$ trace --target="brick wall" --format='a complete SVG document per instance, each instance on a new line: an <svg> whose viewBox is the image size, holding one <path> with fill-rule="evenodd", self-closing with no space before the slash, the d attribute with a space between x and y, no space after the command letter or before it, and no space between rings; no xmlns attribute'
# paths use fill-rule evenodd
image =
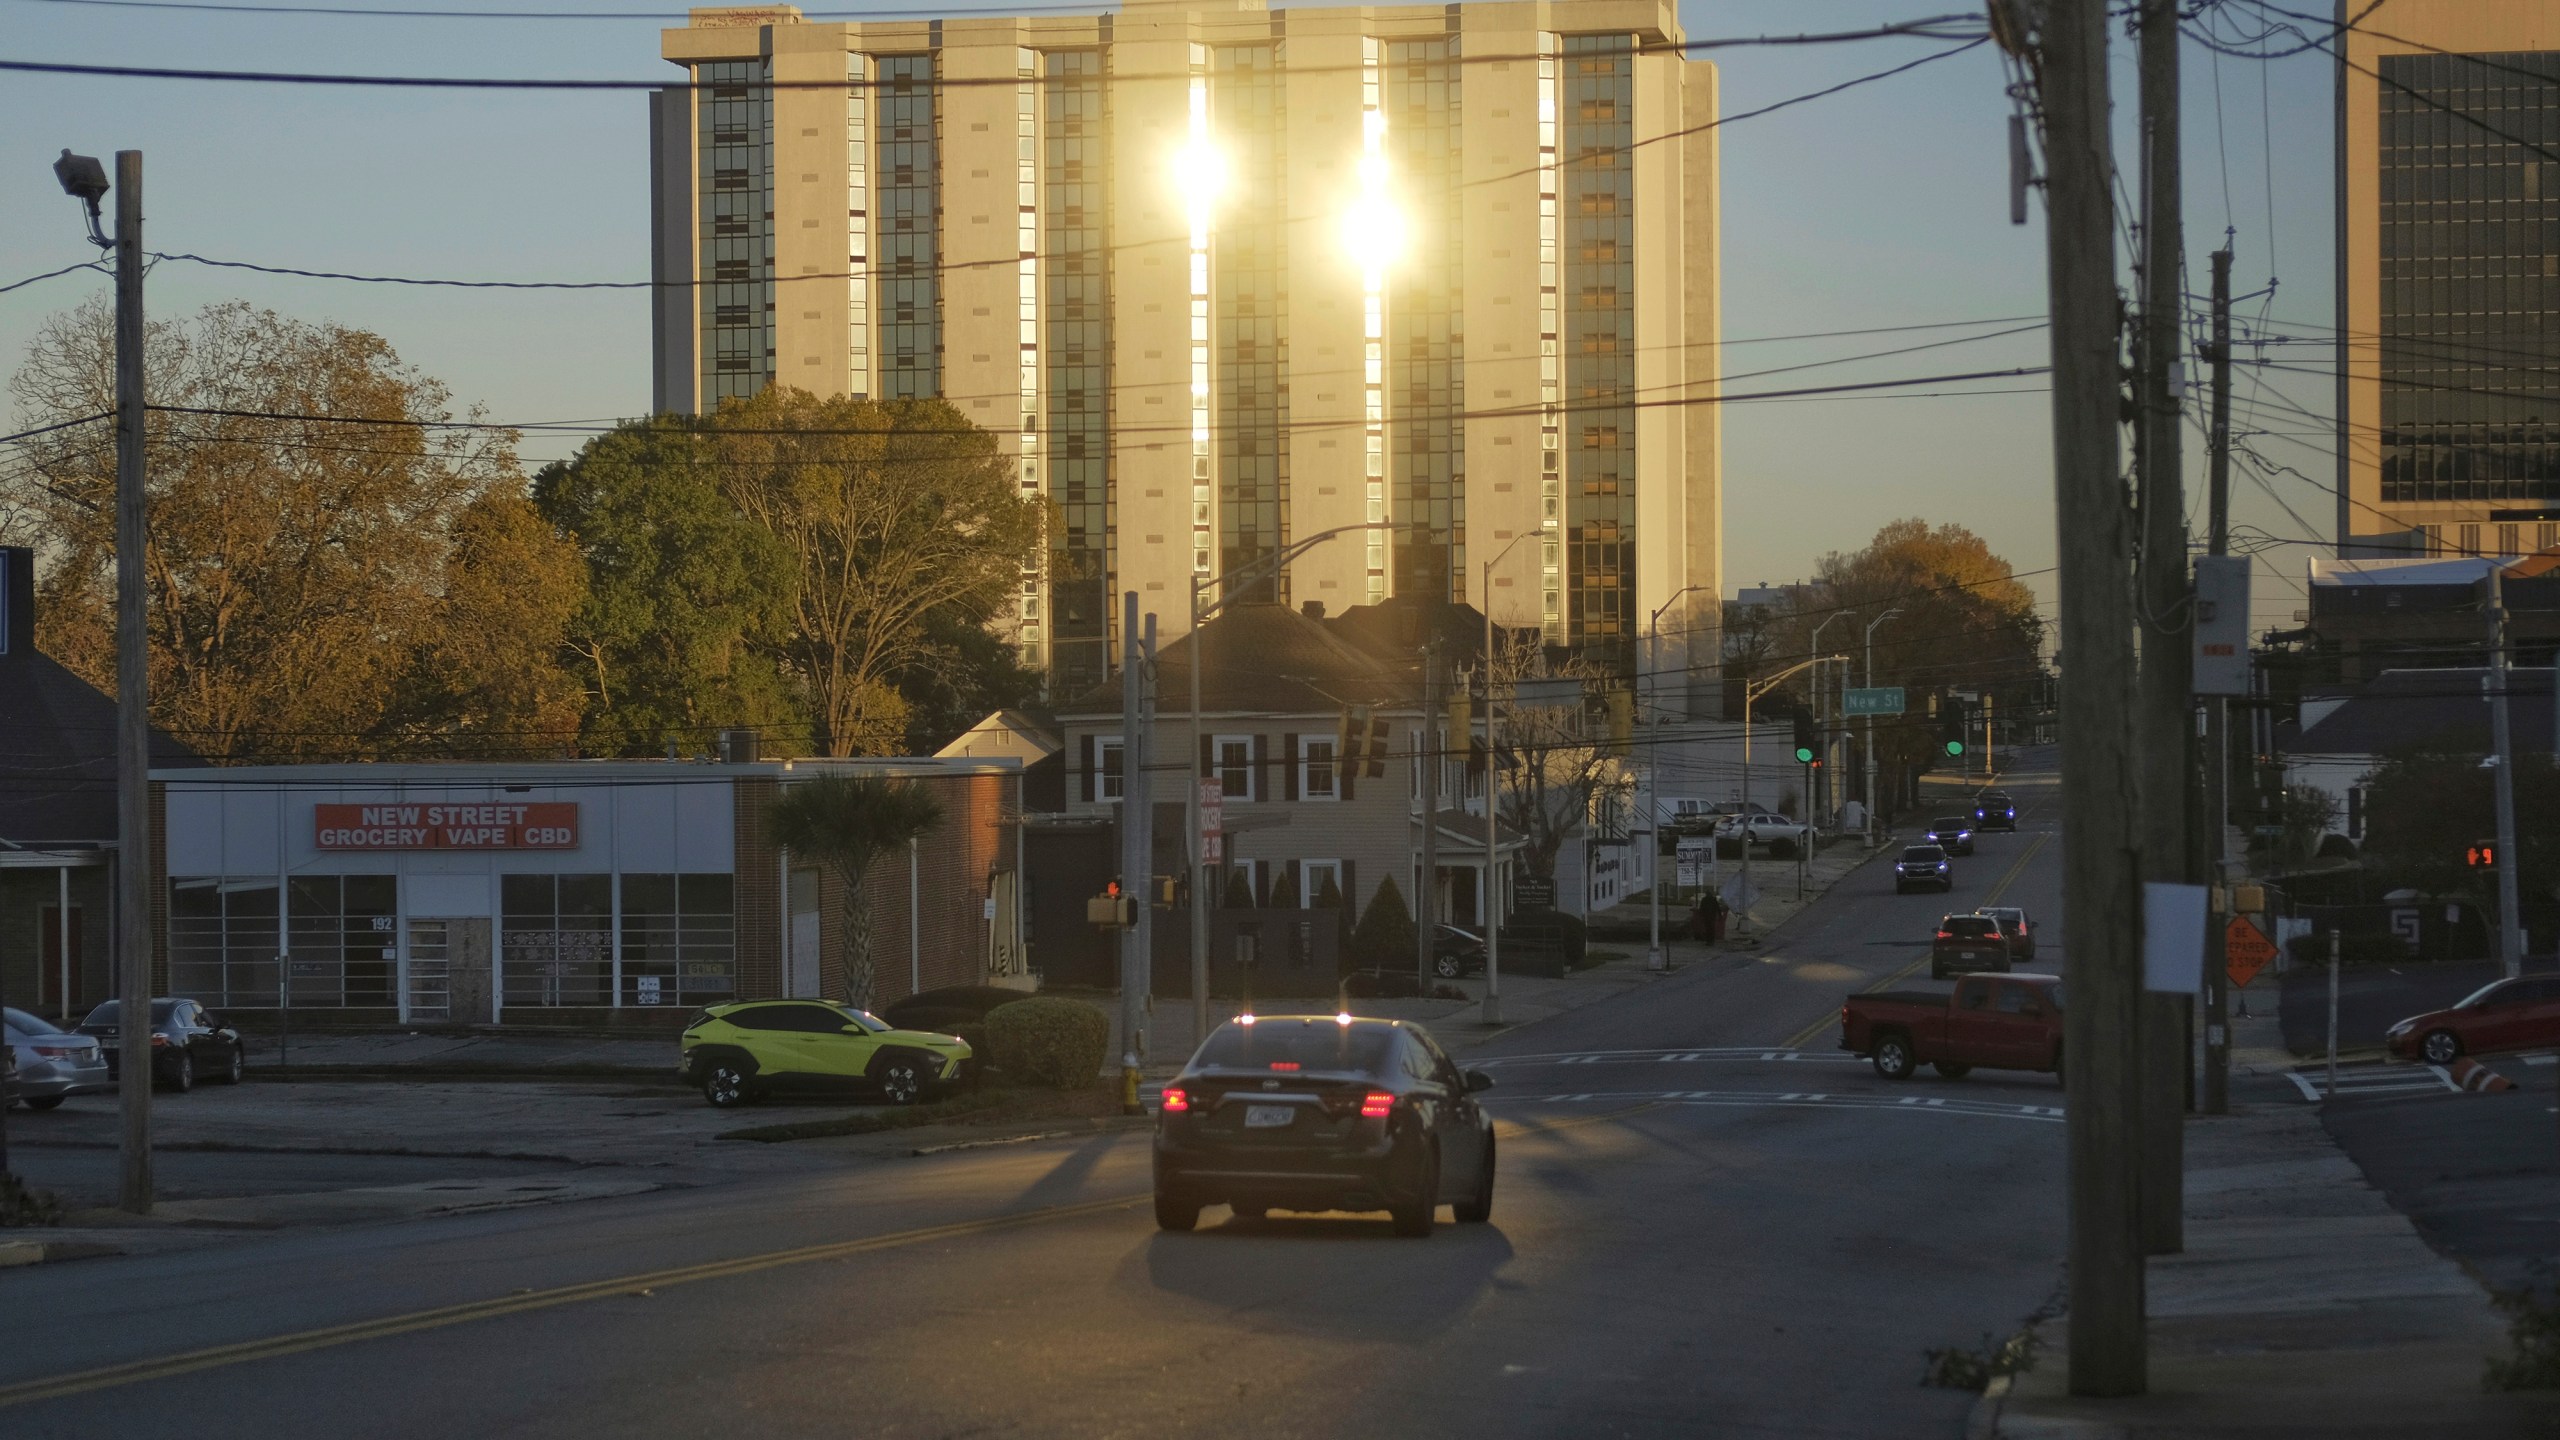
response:
<svg viewBox="0 0 2560 1440"><path fill-rule="evenodd" d="M778 849L768 839L765 820L780 790L776 781L768 778L741 778L734 785L734 830L736 995L742 999L783 994L783 963L786 943Z"/></svg>
<svg viewBox="0 0 2560 1440"><path fill-rule="evenodd" d="M914 870L916 907L910 908L910 859L903 851L882 856L867 878L874 977L871 1004L876 1010L915 992L918 970L923 990L982 982L990 954L986 908L992 871L1014 868L1013 815L1019 813L1018 776L987 774L920 779L942 808L942 821L918 841ZM821 979L828 994L839 994L850 942L844 911L843 877L829 869L820 876Z"/></svg>

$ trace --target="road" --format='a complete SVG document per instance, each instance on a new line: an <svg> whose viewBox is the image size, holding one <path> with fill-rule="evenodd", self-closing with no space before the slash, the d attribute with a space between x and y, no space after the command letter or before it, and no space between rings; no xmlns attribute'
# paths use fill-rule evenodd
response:
<svg viewBox="0 0 2560 1440"><path fill-rule="evenodd" d="M1159 1234L1148 1211L1145 1137L1112 1135L430 1222L291 1233L177 1254L0 1271L0 1430L10 1434L433 1436L1958 1436L1970 1395L1918 1386L1926 1346L1982 1344L2047 1299L2062 1246L2060 1094L2049 1076L1888 1083L1827 1047L1841 994L1905 979L1937 914L2001 898L2028 907L2059 941L2059 874L2050 777L2020 776L2021 833L1988 839L1951 896L1896 897L1882 865L1860 871L1757 954L1716 956L1637 992L1493 1037L1467 1053L1497 1076L1503 1173L1493 1222L1397 1241L1382 1219L1282 1217L1250 1224L1213 1209L1196 1235Z"/></svg>

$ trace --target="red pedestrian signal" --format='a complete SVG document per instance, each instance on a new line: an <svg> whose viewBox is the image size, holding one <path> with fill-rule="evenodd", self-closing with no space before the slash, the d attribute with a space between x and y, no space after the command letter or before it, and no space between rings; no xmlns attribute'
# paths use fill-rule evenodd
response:
<svg viewBox="0 0 2560 1440"><path fill-rule="evenodd" d="M2495 840L2485 839L2475 842L2466 849L2466 865L2473 868L2491 868L2498 865Z"/></svg>

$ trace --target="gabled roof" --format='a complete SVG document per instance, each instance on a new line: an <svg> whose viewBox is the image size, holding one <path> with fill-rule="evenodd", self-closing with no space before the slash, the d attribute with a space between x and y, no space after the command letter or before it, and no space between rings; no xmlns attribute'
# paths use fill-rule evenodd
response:
<svg viewBox="0 0 2560 1440"><path fill-rule="evenodd" d="M1007 709L994 712L934 753L937 758L1018 758L1028 767L1060 752L1063 743L1055 732L1021 711Z"/></svg>
<svg viewBox="0 0 2560 1440"><path fill-rule="evenodd" d="M2378 755L2417 749L2485 754L2491 749L2491 706L2483 685L2490 672L2483 667L2386 670L2368 687L2304 729L2285 749L2291 754ZM2510 725L2513 744L2519 754L2552 751L2552 671L2547 668L2520 668L2509 671Z"/></svg>
<svg viewBox="0 0 2560 1440"><path fill-rule="evenodd" d="M1416 705L1416 680L1370 652L1347 642L1324 623L1277 604L1237 604L1229 607L1193 633L1158 649L1156 695L1159 715L1188 709L1194 649L1205 645L1206 663L1200 672L1204 713L1333 714L1351 705ZM1121 681L1116 677L1060 706L1062 716L1116 715L1121 709Z"/></svg>
<svg viewBox="0 0 2560 1440"><path fill-rule="evenodd" d="M32 647L0 657L0 839L22 846L111 845L117 840L116 706L111 699ZM151 763L154 768L202 767L202 758L155 728L151 736Z"/></svg>

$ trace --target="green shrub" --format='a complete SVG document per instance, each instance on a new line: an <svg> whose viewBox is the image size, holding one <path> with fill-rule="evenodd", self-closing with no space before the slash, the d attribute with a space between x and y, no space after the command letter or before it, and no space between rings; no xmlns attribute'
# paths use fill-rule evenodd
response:
<svg viewBox="0 0 2560 1440"><path fill-rule="evenodd" d="M990 1012L984 1023L987 1061L1014 1082L1056 1088L1081 1088L1096 1084L1107 1056L1111 1025L1101 1012L1076 1000L1034 995Z"/></svg>
<svg viewBox="0 0 2560 1440"><path fill-rule="evenodd" d="M51 1192L28 1187L14 1175L0 1170L0 1227L56 1226L62 1223L64 1208L59 1198Z"/></svg>
<svg viewBox="0 0 2560 1440"><path fill-rule="evenodd" d="M1411 915L1392 876L1383 881L1353 932L1350 959L1354 967L1377 967L1412 962L1416 956L1417 934Z"/></svg>

